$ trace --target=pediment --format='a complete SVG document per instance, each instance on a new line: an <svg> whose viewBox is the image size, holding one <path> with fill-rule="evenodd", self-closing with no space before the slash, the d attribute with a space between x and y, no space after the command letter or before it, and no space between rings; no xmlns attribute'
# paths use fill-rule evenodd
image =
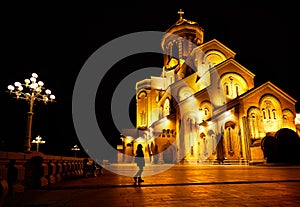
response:
<svg viewBox="0 0 300 207"><path fill-rule="evenodd" d="M247 74L250 78L254 78L255 76L256 75L242 65L235 60L233 59L229 59L212 68L211 70L215 70L218 71L220 76L222 75L222 73L228 72L232 72L242 74ZM223 71L223 72L220 71L224 70Z"/></svg>
<svg viewBox="0 0 300 207"><path fill-rule="evenodd" d="M220 52L224 54L226 58L226 59L233 58L235 57L236 53L223 44L217 40L215 39L213 39L201 45L194 49L195 50L200 50L205 53L209 52L210 51L215 50Z"/></svg>
<svg viewBox="0 0 300 207"><path fill-rule="evenodd" d="M276 95L276 97L280 97L285 100L294 105L297 101L297 100L292 97L285 92L274 84L272 82L268 81L263 84L249 91L245 94L243 96L244 99L250 98L256 94L260 94L267 90L269 91L268 93Z"/></svg>

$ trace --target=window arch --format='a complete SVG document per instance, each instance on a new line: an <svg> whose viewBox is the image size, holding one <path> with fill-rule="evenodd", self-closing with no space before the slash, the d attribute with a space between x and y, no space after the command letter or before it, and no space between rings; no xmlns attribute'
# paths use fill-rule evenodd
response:
<svg viewBox="0 0 300 207"><path fill-rule="evenodd" d="M272 109L273 118L276 119L276 109Z"/></svg>
<svg viewBox="0 0 300 207"><path fill-rule="evenodd" d="M240 95L240 88L239 84L235 84L235 93L236 97Z"/></svg>
<svg viewBox="0 0 300 207"><path fill-rule="evenodd" d="M264 107L262 110L263 115L263 119L266 119L266 111Z"/></svg>
<svg viewBox="0 0 300 207"><path fill-rule="evenodd" d="M189 87L182 87L179 91L179 95L178 93L179 99L180 101L184 100L193 94L193 92L191 88Z"/></svg>
<svg viewBox="0 0 300 207"><path fill-rule="evenodd" d="M200 113L200 117L201 115L200 119L201 121L203 120L207 120L211 118L212 114L212 110L213 110L211 102L210 102L206 100L207 101L203 101L200 105L200 109L199 107Z"/></svg>
<svg viewBox="0 0 300 207"><path fill-rule="evenodd" d="M205 55L206 55L206 62L212 63L210 64L213 66L214 66L226 60L226 59L225 55L221 52L216 50L209 50L211 51L207 51Z"/></svg>
<svg viewBox="0 0 300 207"><path fill-rule="evenodd" d="M248 131L250 138L255 139L260 138L262 135L263 130L264 132L262 125L261 118L262 118L260 109L256 107L252 107L248 109L247 115L247 119ZM263 116L265 116L264 114Z"/></svg>
<svg viewBox="0 0 300 207"><path fill-rule="evenodd" d="M283 117L285 117L285 119L292 121L294 120L294 116L293 112L288 109L286 109L282 111Z"/></svg>
<svg viewBox="0 0 300 207"><path fill-rule="evenodd" d="M147 121L146 116L146 112L145 111L141 111L140 114L140 125L142 126L146 125L146 119Z"/></svg>
<svg viewBox="0 0 300 207"><path fill-rule="evenodd" d="M167 98L164 103L163 110L163 116L168 116L170 113L170 102L169 98Z"/></svg>
<svg viewBox="0 0 300 207"><path fill-rule="evenodd" d="M282 111L282 126L283 128L287 128L294 129L295 120L295 116L293 112L291 110L287 109L286 109Z"/></svg>
<svg viewBox="0 0 300 207"><path fill-rule="evenodd" d="M226 97L227 96L229 95L229 88L228 83L226 83L224 85Z"/></svg>
<svg viewBox="0 0 300 207"><path fill-rule="evenodd" d="M235 123L231 121L229 121L225 123L225 127L224 136L226 140L227 144L227 148L228 152L229 155L233 156L234 152L235 139L235 135L234 131L235 129Z"/></svg>
<svg viewBox="0 0 300 207"><path fill-rule="evenodd" d="M209 112L208 108L204 108L204 115L207 116L208 114L208 110Z"/></svg>
<svg viewBox="0 0 300 207"><path fill-rule="evenodd" d="M224 94L227 98L232 99L233 99L239 96L248 90L248 85L245 79L240 75L236 73L225 73L227 74L223 74L220 79L220 86L223 88Z"/></svg>
<svg viewBox="0 0 300 207"><path fill-rule="evenodd" d="M147 96L147 92L144 90L143 90L139 92L137 96L137 122L139 126L143 127L147 125L148 103Z"/></svg>
<svg viewBox="0 0 300 207"><path fill-rule="evenodd" d="M263 113L263 118L266 119L277 119L275 118L279 117L279 112L281 108L281 105L278 99L275 97L271 95L266 95L262 97L260 101L260 106Z"/></svg>
<svg viewBox="0 0 300 207"><path fill-rule="evenodd" d="M262 112L263 116L263 119L262 119L264 127L264 131L267 133L268 132L275 132L281 128L282 127L282 123L281 118L282 117L281 104L279 100L274 96L271 94L267 94L263 96L262 96L259 102L260 108Z"/></svg>
<svg viewBox="0 0 300 207"><path fill-rule="evenodd" d="M138 94L138 99L141 99L147 97L147 92L143 90L144 91L140 91Z"/></svg>

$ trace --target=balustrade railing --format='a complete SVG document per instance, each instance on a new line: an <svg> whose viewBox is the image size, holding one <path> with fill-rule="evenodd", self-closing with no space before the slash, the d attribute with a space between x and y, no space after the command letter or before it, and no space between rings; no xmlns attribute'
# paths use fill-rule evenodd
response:
<svg viewBox="0 0 300 207"><path fill-rule="evenodd" d="M60 156L46 155L40 152L33 152L28 154L24 153L8 152L0 152L0 179L6 179L8 184L9 192L22 192L26 189L39 188L51 184L59 182L65 179L74 178L79 177L83 175L83 162L85 158L69 157Z"/></svg>

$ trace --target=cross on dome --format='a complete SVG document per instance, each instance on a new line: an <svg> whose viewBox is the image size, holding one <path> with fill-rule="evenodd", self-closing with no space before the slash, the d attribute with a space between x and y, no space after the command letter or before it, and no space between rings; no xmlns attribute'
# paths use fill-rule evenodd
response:
<svg viewBox="0 0 300 207"><path fill-rule="evenodd" d="M184 13L182 9L181 8L178 12L178 13L180 16L180 20L183 19L183 15Z"/></svg>

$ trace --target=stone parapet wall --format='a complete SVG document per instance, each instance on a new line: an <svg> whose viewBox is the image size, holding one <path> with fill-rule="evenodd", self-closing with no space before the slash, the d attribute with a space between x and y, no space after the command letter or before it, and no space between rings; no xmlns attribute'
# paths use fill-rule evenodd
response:
<svg viewBox="0 0 300 207"><path fill-rule="evenodd" d="M65 179L73 178L78 177L83 175L83 162L84 158L69 157L61 156L46 155L40 152L25 153L9 152L0 152L0 178L8 180L7 181L9 189L9 193L17 192L21 192L27 189L39 188L43 186L59 182Z"/></svg>

